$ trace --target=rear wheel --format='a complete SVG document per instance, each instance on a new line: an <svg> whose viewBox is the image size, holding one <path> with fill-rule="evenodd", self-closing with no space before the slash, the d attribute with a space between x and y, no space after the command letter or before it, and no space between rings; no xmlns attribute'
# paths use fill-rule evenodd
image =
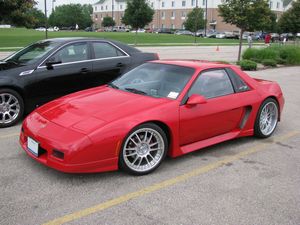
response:
<svg viewBox="0 0 300 225"><path fill-rule="evenodd" d="M168 147L167 137L163 130L158 126L152 123L146 123L148 124L143 124L137 127L128 134L124 141L120 155L120 161L119 159L120 167L126 171L132 174L139 175L144 175L149 173L157 169L166 155Z"/></svg>
<svg viewBox="0 0 300 225"><path fill-rule="evenodd" d="M264 138L271 136L275 129L277 125L278 121L278 104L274 99L270 98L268 98L261 105L257 115L255 125L254 132L255 136L259 137Z"/></svg>
<svg viewBox="0 0 300 225"><path fill-rule="evenodd" d="M22 116L24 111L24 105L22 97L15 91L10 89L0 89L0 128L7 127L11 126L18 122Z"/></svg>

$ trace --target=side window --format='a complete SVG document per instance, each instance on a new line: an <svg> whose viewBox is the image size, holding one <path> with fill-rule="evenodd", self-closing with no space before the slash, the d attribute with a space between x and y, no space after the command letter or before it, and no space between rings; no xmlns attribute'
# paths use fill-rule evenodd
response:
<svg viewBox="0 0 300 225"><path fill-rule="evenodd" d="M250 90L250 89L247 85L240 77L240 76L235 73L232 69L228 68L226 70L229 75L232 82L234 86L235 92L242 92Z"/></svg>
<svg viewBox="0 0 300 225"><path fill-rule="evenodd" d="M83 42L84 43L80 42L81 43L76 43L68 45L59 50L55 55L50 58L50 61L56 61L56 62L60 61L63 63L80 61L89 59L88 58L88 48L87 43Z"/></svg>
<svg viewBox="0 0 300 225"><path fill-rule="evenodd" d="M189 97L193 94L198 94L202 95L206 98L212 98L220 96L228 95L234 93L234 90L230 80L226 72L223 70L217 69L219 70L212 70L206 71L201 73L193 85L189 92Z"/></svg>
<svg viewBox="0 0 300 225"><path fill-rule="evenodd" d="M96 59L105 58L113 57L124 56L125 54L115 47L109 44L110 43L98 42L94 42L92 45L94 50L95 56Z"/></svg>

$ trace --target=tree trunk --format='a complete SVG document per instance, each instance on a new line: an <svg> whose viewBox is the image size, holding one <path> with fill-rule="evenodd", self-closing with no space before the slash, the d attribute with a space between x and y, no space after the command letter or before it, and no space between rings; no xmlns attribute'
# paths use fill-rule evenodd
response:
<svg viewBox="0 0 300 225"><path fill-rule="evenodd" d="M135 37L135 47L137 44L137 30L136 28Z"/></svg>
<svg viewBox="0 0 300 225"><path fill-rule="evenodd" d="M243 42L242 37L244 32L241 28L240 37L239 47L238 56L238 60L239 62L241 57L242 43Z"/></svg>

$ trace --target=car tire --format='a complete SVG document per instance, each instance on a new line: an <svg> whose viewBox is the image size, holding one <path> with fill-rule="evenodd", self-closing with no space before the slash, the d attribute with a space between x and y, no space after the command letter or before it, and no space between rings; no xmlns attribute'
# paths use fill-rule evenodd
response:
<svg viewBox="0 0 300 225"><path fill-rule="evenodd" d="M13 125L17 123L22 117L24 112L24 102L21 96L15 91L11 89L9 89L3 88L5 89L0 89L0 128L8 127Z"/></svg>
<svg viewBox="0 0 300 225"><path fill-rule="evenodd" d="M158 125L151 123L147 123L138 126L133 129L125 138L123 142L119 157L119 164L120 168L129 173L135 175L143 175L148 174L152 172L160 166L167 153L168 148L168 144L167 137L165 133Z"/></svg>
<svg viewBox="0 0 300 225"><path fill-rule="evenodd" d="M254 129L254 135L261 138L266 138L272 135L277 125L279 116L278 104L277 101L272 98L267 98L261 105L257 114Z"/></svg>

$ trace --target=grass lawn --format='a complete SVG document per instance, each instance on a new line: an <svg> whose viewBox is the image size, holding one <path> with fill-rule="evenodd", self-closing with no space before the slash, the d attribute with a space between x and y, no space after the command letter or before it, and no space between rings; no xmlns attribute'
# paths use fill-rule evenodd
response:
<svg viewBox="0 0 300 225"><path fill-rule="evenodd" d="M45 33L31 29L19 28L9 28L11 29L0 28L0 51L15 50L15 47L23 47L31 43L45 38ZM155 46L166 45L170 46L175 45L194 45L194 37L182 35L162 34L142 33L138 33L137 38L137 44L140 46ZM104 32L64 31L57 32L48 32L48 38L65 37L93 37L111 39L120 41L129 44L134 44L135 40L135 33L108 32ZM237 45L239 40L226 39L204 38L198 38L197 36L196 40L198 45Z"/></svg>

